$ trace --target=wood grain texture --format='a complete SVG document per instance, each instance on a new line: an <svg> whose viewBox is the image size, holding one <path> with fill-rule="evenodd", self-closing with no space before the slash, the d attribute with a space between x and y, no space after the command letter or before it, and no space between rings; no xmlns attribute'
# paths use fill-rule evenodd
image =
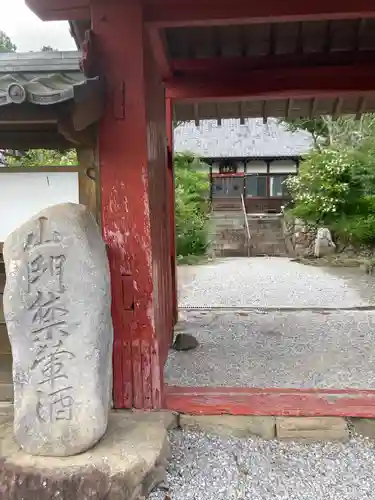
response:
<svg viewBox="0 0 375 500"><path fill-rule="evenodd" d="M228 414L235 415L263 415L286 416L333 416L352 417L375 418L375 390L341 390L329 389L325 390L313 389L309 390L264 388L229 388L189 387L185 388L167 386L165 392L166 409L180 413L210 415Z"/></svg>

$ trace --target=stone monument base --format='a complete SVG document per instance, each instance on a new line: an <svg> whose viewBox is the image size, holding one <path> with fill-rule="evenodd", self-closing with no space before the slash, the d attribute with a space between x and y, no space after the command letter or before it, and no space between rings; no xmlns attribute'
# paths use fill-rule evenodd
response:
<svg viewBox="0 0 375 500"><path fill-rule="evenodd" d="M169 447L167 437L167 429L176 425L173 415L168 413L119 411L110 413L108 430L102 440L91 449L79 455L64 458L32 456L22 451L15 441L13 435L13 415L9 413L0 415L0 494L1 500L13 499L46 500L139 500L147 497L151 490L165 481L165 471L169 455Z"/></svg>

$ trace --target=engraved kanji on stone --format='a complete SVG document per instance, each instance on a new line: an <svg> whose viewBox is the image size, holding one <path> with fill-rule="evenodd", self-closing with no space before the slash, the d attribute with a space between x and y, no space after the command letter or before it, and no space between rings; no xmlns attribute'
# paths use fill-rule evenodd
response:
<svg viewBox="0 0 375 500"><path fill-rule="evenodd" d="M39 386L48 385L50 391L55 391L57 382L68 378L65 371L64 361L76 358L74 354L64 349L62 341L60 341L52 347L52 351L48 352L50 349L47 343L39 348L39 356L35 360L32 368L34 369L41 365L42 378L39 382Z"/></svg>
<svg viewBox="0 0 375 500"><path fill-rule="evenodd" d="M45 228L46 222L49 220L45 217L39 217L37 220L37 227L35 233L34 231L27 234L26 239L24 245L24 250L28 250L38 246L49 243L59 243L62 241L62 237L60 233L56 231L52 231L51 238L48 238Z"/></svg>
<svg viewBox="0 0 375 500"><path fill-rule="evenodd" d="M48 270L51 277L57 280L57 285L56 287L59 292L63 292L65 289L63 283L63 268L67 258L63 255L54 256L50 256L46 257L39 253L37 256L28 261L28 291L32 290L31 289L31 285L35 285L46 271Z"/></svg>
<svg viewBox="0 0 375 500"><path fill-rule="evenodd" d="M72 420L73 416L73 410L74 400L72 396L73 386L65 386L47 394L40 390L38 392L39 399L36 406L36 410L37 416L40 421L46 421L45 414L47 413L50 422L55 422L61 420ZM46 398L47 402L42 401Z"/></svg>
<svg viewBox="0 0 375 500"><path fill-rule="evenodd" d="M61 304L59 295L49 291L44 293L38 290L36 300L27 308L33 312L32 322L33 326L31 332L35 341L39 341L42 336L45 340L50 340L54 338L54 333L64 337L69 336L67 321L64 317L70 312Z"/></svg>

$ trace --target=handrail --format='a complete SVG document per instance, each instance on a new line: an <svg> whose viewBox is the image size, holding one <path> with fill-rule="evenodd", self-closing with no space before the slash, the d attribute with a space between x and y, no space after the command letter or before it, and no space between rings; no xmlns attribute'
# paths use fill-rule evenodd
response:
<svg viewBox="0 0 375 500"><path fill-rule="evenodd" d="M247 251L249 257L250 255L250 247L251 235L248 220L247 216L245 203L243 194L241 194L241 199L243 215L244 215L246 232L247 240Z"/></svg>

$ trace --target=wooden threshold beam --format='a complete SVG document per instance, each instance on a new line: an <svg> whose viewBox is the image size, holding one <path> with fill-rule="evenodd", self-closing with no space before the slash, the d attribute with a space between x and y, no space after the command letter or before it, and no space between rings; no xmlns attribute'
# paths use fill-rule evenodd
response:
<svg viewBox="0 0 375 500"><path fill-rule="evenodd" d="M271 388L251 388L179 387L167 386L165 394L166 409L180 413L210 415L228 414L233 415L311 416L330 416L375 418L375 390L363 390L347 389L343 390L329 389L293 389Z"/></svg>

